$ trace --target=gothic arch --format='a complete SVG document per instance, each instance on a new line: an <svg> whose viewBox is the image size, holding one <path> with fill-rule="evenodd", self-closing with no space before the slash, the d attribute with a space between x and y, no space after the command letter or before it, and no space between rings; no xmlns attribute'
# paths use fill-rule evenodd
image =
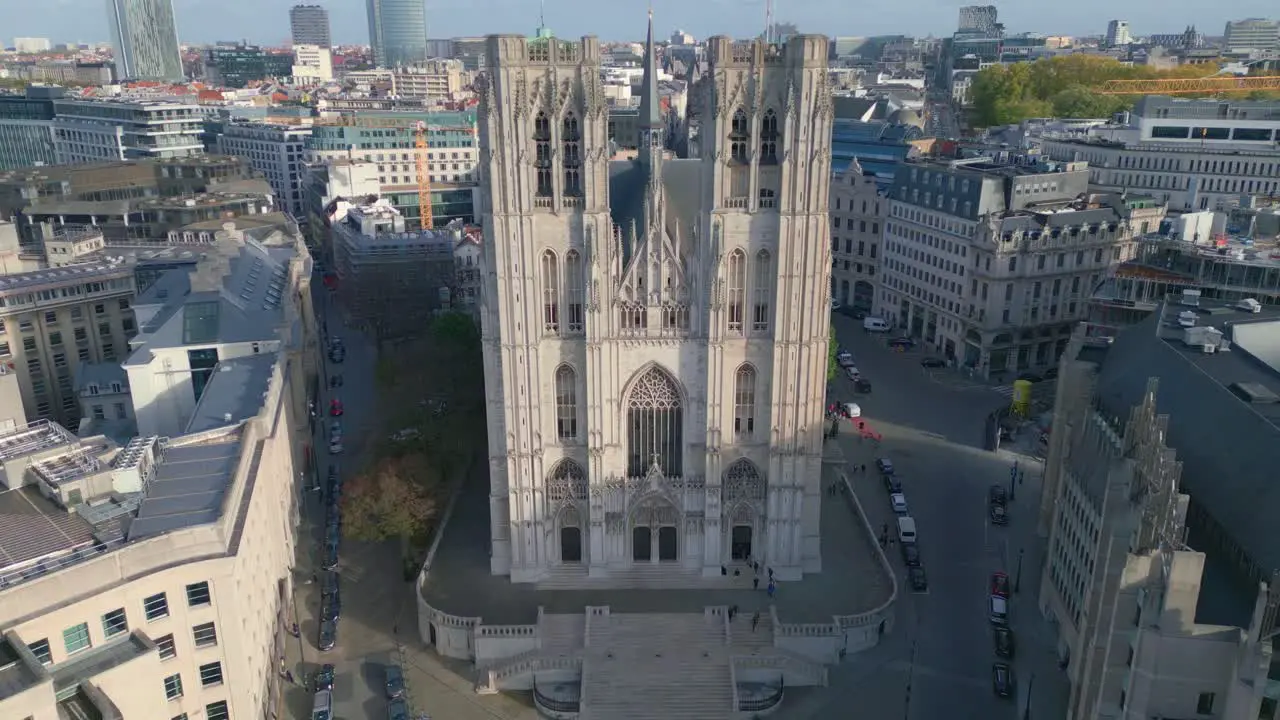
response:
<svg viewBox="0 0 1280 720"><path fill-rule="evenodd" d="M576 461L570 458L563 458L553 466L546 478L545 495L549 513L557 512L561 508L585 502L588 496L587 479L586 473Z"/></svg>
<svg viewBox="0 0 1280 720"><path fill-rule="evenodd" d="M656 363L648 363L636 372L623 393L624 417L629 476L635 477L647 475L656 462L666 477L682 476L683 444L683 414L687 402L683 387L670 372Z"/></svg>
<svg viewBox="0 0 1280 720"><path fill-rule="evenodd" d="M728 466L724 472L722 481L724 494L724 503L726 507L730 507L739 502L762 502L765 496L766 484L764 476L754 462L745 457L740 457Z"/></svg>

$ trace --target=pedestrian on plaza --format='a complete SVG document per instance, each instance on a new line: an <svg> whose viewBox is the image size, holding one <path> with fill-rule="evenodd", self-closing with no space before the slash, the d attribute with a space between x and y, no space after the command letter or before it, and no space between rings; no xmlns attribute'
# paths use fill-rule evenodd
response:
<svg viewBox="0 0 1280 720"><path fill-rule="evenodd" d="M861 464L861 472L865 475L867 471L867 468L865 464Z"/></svg>
<svg viewBox="0 0 1280 720"><path fill-rule="evenodd" d="M760 618L760 614L758 611L753 615L751 624L752 628L752 632L755 632L759 622Z"/></svg>
<svg viewBox="0 0 1280 720"><path fill-rule="evenodd" d="M768 585L767 589L767 593L770 599L772 599L776 591L776 584L771 580Z"/></svg>
<svg viewBox="0 0 1280 720"><path fill-rule="evenodd" d="M768 568L768 577L771 584L773 582L774 574L772 568Z"/></svg>
<svg viewBox="0 0 1280 720"><path fill-rule="evenodd" d="M295 684L295 680L293 675L291 671L286 670L285 679L291 684Z"/></svg>
<svg viewBox="0 0 1280 720"><path fill-rule="evenodd" d="M758 575L756 575L753 579L753 588L754 590L758 590L760 579Z"/></svg>

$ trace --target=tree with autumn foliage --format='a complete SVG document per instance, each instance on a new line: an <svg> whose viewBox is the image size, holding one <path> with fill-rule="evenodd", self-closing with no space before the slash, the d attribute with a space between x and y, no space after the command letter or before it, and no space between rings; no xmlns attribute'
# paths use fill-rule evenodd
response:
<svg viewBox="0 0 1280 720"><path fill-rule="evenodd" d="M1200 78L1213 73L1213 66L1183 65L1167 70L1157 70L1151 67L1126 65L1107 57L1084 54L1071 54L1027 62L990 66L980 71L974 79L972 90L974 126L985 127L1010 124L1036 117L1083 118L1106 118L1117 112L1132 108L1139 95L1102 95L1096 91L1106 82L1113 80L1174 79Z"/></svg>
<svg viewBox="0 0 1280 720"><path fill-rule="evenodd" d="M346 484L342 500L344 534L354 539L365 541L381 541L391 539L399 539L406 542L421 535L429 526L437 513L436 490L439 486L439 480L425 456L418 454L406 454L396 457L384 457Z"/></svg>

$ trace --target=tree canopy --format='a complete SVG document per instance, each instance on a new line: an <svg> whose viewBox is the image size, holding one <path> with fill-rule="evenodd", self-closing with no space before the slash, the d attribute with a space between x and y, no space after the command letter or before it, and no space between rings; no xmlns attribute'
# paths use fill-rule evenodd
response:
<svg viewBox="0 0 1280 720"><path fill-rule="evenodd" d="M1138 96L1101 95L1096 90L1109 80L1168 79L1202 78L1213 73L1213 65L1183 65L1163 72L1146 66L1129 66L1110 58L1084 54L1072 54L1027 62L991 66L980 71L974 79L972 90L973 124L980 127L1009 124L1036 117L1083 118L1104 118L1132 107Z"/></svg>
<svg viewBox="0 0 1280 720"><path fill-rule="evenodd" d="M353 478L345 487L342 499L345 535L361 541L380 541L390 539L408 540L423 531L436 514L436 499L428 489L439 485L431 465L422 455L408 454L403 456L382 458L371 468Z"/></svg>

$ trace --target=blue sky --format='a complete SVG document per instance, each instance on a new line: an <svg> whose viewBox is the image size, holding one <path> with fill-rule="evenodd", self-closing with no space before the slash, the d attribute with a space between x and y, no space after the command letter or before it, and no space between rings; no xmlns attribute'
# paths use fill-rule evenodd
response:
<svg viewBox="0 0 1280 720"><path fill-rule="evenodd" d="M848 0L775 0L775 17L795 23L802 32L821 32L829 35L926 34L944 35L954 30L960 5L975 3L958 0L876 0L853 3ZM288 9L300 0L174 0L180 40L195 43L245 39L255 43L278 45L288 41ZM59 43L106 41L106 0L0 0L0 41L9 46L15 36L48 37ZM1236 0L1218 4L1182 0L1130 0L1121 18L1129 21L1135 34L1179 31L1193 23L1203 32L1220 35L1226 20L1280 15L1276 0ZM530 33L537 24L539 0L427 0L429 36L442 37L507 32ZM700 38L719 33L743 37L758 33L763 26L765 0L653 0L656 31L664 37L678 27ZM547 24L563 37L595 34L606 40L641 39L647 4L641 0L546 0ZM1032 31L1053 34L1102 34L1119 4L1102 0L1009 1L995 2L1010 32ZM335 43L367 43L365 0L301 0L329 8Z"/></svg>

